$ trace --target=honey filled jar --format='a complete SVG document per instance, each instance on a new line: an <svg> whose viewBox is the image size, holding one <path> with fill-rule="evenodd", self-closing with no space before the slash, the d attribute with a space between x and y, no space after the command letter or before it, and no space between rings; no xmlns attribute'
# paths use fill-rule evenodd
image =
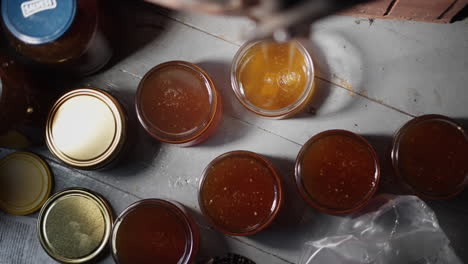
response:
<svg viewBox="0 0 468 264"><path fill-rule="evenodd" d="M98 71L110 60L112 53L108 37L108 27L107 20L103 13L103 1L89 0L35 0L31 1L21 0L4 0L1 4L2 23L8 43L16 52L34 62L51 66L57 69L64 70L80 75L87 75Z"/></svg>
<svg viewBox="0 0 468 264"><path fill-rule="evenodd" d="M295 178L298 189L305 201L311 206L323 212L331 214L342 214L356 212L365 206L369 201L377 190L380 177L380 164L376 153L371 145L362 137L349 131L343 130L329 130L320 133L314 136L308 141L304 145L301 149L296 160L295 171Z"/></svg>
<svg viewBox="0 0 468 264"><path fill-rule="evenodd" d="M16 149L21 149L27 147L32 143L41 142L41 135L44 129L45 121L53 95L50 91L41 92L38 87L34 86L30 76L24 67L14 60L5 54L0 53L0 147L4 147Z"/></svg>
<svg viewBox="0 0 468 264"><path fill-rule="evenodd" d="M283 193L283 186L278 173L267 159L256 153L248 151L233 151L224 154L214 159L206 168L203 174L199 189L199 203L201 210L210 223L219 230L230 235L243 236L255 234L271 225L282 207L284 198Z"/></svg>
<svg viewBox="0 0 468 264"><path fill-rule="evenodd" d="M267 40L248 42L242 46L234 57L231 72L231 80L232 88L239 102L250 111L261 116L278 119L287 118L299 113L309 103L314 91L314 69L311 57L303 45L297 41L293 41L285 43L279 43Z"/></svg>
<svg viewBox="0 0 468 264"><path fill-rule="evenodd" d="M415 194L423 198L430 199L444 199L453 197L463 191L468 184L468 134L464 128L454 120L448 117L434 114L430 114L417 117L409 121L396 132L393 141L391 155L391 159L396 176L403 187Z"/></svg>
<svg viewBox="0 0 468 264"><path fill-rule="evenodd" d="M144 76L139 85L135 102L137 115L141 125L151 136L160 141L184 147L192 146L201 143L214 133L220 122L222 114L222 106L220 93L211 78L203 69L189 62L181 61L169 61L154 67Z"/></svg>
<svg viewBox="0 0 468 264"><path fill-rule="evenodd" d="M198 251L200 240L200 236L198 226L190 213L186 207L178 203L160 199L144 199L136 202L123 211L114 224L111 239L111 244L112 254L116 263L121 264L151 264L155 263L176 264L187 264L194 263Z"/></svg>

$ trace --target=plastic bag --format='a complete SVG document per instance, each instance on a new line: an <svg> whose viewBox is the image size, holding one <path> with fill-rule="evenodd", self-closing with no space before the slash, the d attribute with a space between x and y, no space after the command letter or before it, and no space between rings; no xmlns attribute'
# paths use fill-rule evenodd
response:
<svg viewBox="0 0 468 264"><path fill-rule="evenodd" d="M450 247L450 242L440 227L433 211L421 200L414 196L394 196L382 195L377 197L359 213L343 218L337 229L335 234L319 240L307 242L299 264L360 264L364 263L381 264L400 264L404 263L413 264L455 264L462 263Z"/></svg>

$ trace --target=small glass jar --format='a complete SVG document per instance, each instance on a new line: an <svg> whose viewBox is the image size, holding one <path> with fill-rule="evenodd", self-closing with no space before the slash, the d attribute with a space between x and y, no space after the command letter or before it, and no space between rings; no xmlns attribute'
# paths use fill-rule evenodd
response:
<svg viewBox="0 0 468 264"><path fill-rule="evenodd" d="M261 116L278 119L290 117L300 112L309 102L314 91L314 68L312 60L309 54L303 45L297 41L293 41L285 43L278 43L271 41L255 41L244 44L238 51L233 60L231 71L231 82L232 88L237 98L243 106L252 112Z"/></svg>
<svg viewBox="0 0 468 264"><path fill-rule="evenodd" d="M320 133L314 136L304 144L298 155L295 166L295 176L296 184L303 198L313 207L323 212L331 214L343 214L357 211L366 205L377 189L380 177L380 166L378 157L371 145L363 138L349 131L343 130L329 130Z"/></svg>
<svg viewBox="0 0 468 264"><path fill-rule="evenodd" d="M204 215L212 225L221 231L229 235L244 236L254 234L268 227L273 221L277 215L284 201L283 192L283 187L279 175L270 162L265 158L257 153L246 151L233 151L224 154L214 159L204 170L199 189L199 203L201 210Z"/></svg>
<svg viewBox="0 0 468 264"><path fill-rule="evenodd" d="M220 94L209 75L201 68L191 63L182 61L172 61L158 65L145 74L139 85L136 97L136 110L140 123L147 132L156 139L160 141L184 147L196 145L207 139L215 130L220 122L222 114L222 106Z"/></svg>
<svg viewBox="0 0 468 264"><path fill-rule="evenodd" d="M49 149L57 158L68 165L81 169L87 169L89 170L107 168L115 163L120 155L125 145L127 136L127 122L124 110L120 103L111 95L105 91L93 88L83 88L70 91L58 99L53 106L49 114L46 126L46 142Z"/></svg>
<svg viewBox="0 0 468 264"><path fill-rule="evenodd" d="M104 1L88 0L39 0L33 1L19 0L4 0L1 7L3 27L10 46L20 54L38 63L52 66L60 70L67 70L79 75L88 75L101 69L110 59L112 55L112 50L109 42L108 17L104 15Z"/></svg>
<svg viewBox="0 0 468 264"><path fill-rule="evenodd" d="M131 264L135 263L144 264L162 263L169 264L192 264L198 251L199 243L199 231L197 226L186 208L180 204L159 199L146 199L137 202L131 205L121 213L114 224L111 241L112 254L117 264Z"/></svg>
<svg viewBox="0 0 468 264"><path fill-rule="evenodd" d="M411 120L398 130L394 136L391 154L391 158L394 170L397 177L401 184L407 189L423 198L430 199L444 199L453 197L463 191L468 184L468 134L462 126L452 119L445 116L431 114L433 115L424 115Z"/></svg>
<svg viewBox="0 0 468 264"><path fill-rule="evenodd" d="M101 257L106 251L110 237L112 228L113 217L111 208L107 201L100 195L87 189L79 188L70 188L57 193L48 199L40 211L37 223L37 228L39 240L43 248L50 257L62 263L89 263Z"/></svg>

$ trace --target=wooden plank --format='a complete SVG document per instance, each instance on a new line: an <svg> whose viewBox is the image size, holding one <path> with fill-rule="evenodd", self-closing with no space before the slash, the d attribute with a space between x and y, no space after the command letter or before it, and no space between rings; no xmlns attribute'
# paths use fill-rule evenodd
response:
<svg viewBox="0 0 468 264"><path fill-rule="evenodd" d="M468 6L468 0L457 0L443 13L441 15L438 19L438 21L445 23L450 23L455 16L464 8L467 6Z"/></svg>
<svg viewBox="0 0 468 264"><path fill-rule="evenodd" d="M338 13L339 15L360 16L364 16L377 17L384 16L389 8L393 1L394 0L376 0L378 1L373 1L369 3L360 4L348 9Z"/></svg>
<svg viewBox="0 0 468 264"><path fill-rule="evenodd" d="M338 84L344 80L360 90L364 90L368 97L396 108L410 114L415 115L438 113L460 118L467 117L466 98L458 95L467 93L466 87L468 66L466 59L468 40L468 35L464 33L468 28L468 24L462 22L451 25L414 22L376 20L371 24L365 22L355 23L355 19L341 17L325 20L315 25L315 30L311 38L320 53L316 59L323 67L326 74L321 76Z"/></svg>
<svg viewBox="0 0 468 264"><path fill-rule="evenodd" d="M433 0L429 1L423 0L397 0L391 11L389 13L389 17L393 18L411 20L415 20L426 21L431 22L438 19L441 14L451 5L457 0Z"/></svg>

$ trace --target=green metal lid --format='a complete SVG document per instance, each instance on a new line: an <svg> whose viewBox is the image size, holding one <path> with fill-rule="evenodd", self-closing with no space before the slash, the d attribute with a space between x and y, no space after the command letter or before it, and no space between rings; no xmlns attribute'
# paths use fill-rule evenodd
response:
<svg viewBox="0 0 468 264"><path fill-rule="evenodd" d="M52 258L63 263L84 263L92 260L97 257L106 249L111 232L113 220L112 211L109 205L101 196L86 189L73 188L64 190L52 196L43 207L40 213L37 226L39 239L44 249Z"/></svg>

